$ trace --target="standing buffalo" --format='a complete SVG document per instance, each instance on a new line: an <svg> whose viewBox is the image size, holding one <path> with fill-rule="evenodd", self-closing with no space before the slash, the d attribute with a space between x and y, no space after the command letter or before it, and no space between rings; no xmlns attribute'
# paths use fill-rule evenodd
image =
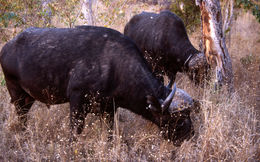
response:
<svg viewBox="0 0 260 162"><path fill-rule="evenodd" d="M144 53L146 58L154 68L155 73L167 73L165 74L171 78L170 84L169 82L170 87L175 79L176 73L184 71L188 73L190 79L195 80L195 83L198 83L204 80L205 73L207 69L207 64L206 59L202 53L195 49L189 40L186 30L183 23L181 19L173 13L169 11L162 11L160 14L145 12L134 16L126 25L124 30L124 34L130 37Z"/></svg>
<svg viewBox="0 0 260 162"><path fill-rule="evenodd" d="M49 105L70 102L70 120L71 128L80 134L84 126L84 120L87 114L91 111L90 106L90 97L99 102L101 111L106 111L112 115L116 108L120 106L128 109L135 113L140 115L162 128L167 128L169 138L176 139L190 134L192 128L192 124L189 116L190 110L194 105L194 101L184 92L179 89L176 91L176 87L172 90L164 86L152 73L141 53L133 42L128 38L116 31L108 28L87 26L82 26L75 28L29 28L7 43L3 48L0 54L0 61L5 77L7 87L11 97L11 102L15 105L17 113L21 122L26 122L26 114L36 99ZM178 110L182 106L186 106L186 109ZM175 100L172 100L176 92Z"/></svg>

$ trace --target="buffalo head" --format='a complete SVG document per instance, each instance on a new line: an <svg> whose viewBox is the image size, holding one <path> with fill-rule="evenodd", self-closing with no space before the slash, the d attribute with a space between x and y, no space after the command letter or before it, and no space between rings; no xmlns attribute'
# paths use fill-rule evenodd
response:
<svg viewBox="0 0 260 162"><path fill-rule="evenodd" d="M209 64L207 62L205 55L202 53L198 53L194 55L187 60L188 72L188 74L189 78L195 82L195 84L199 84L203 85L204 81L210 79L208 73L209 68Z"/></svg>
<svg viewBox="0 0 260 162"><path fill-rule="evenodd" d="M176 84L174 84L174 87L170 94L169 94L165 100L157 100L155 97L151 96L147 96L147 102L149 105L148 109L149 108L153 113L153 114L158 121L157 120L158 125L162 128L162 130L164 137L169 139L175 143L176 144L178 144L184 140L190 138L194 133L192 122L190 118L190 112L199 108L199 103L193 99L184 91L180 89L176 88Z"/></svg>

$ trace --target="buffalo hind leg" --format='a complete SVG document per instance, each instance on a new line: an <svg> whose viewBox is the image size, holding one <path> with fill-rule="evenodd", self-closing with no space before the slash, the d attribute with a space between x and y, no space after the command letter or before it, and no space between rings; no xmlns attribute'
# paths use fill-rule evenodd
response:
<svg viewBox="0 0 260 162"><path fill-rule="evenodd" d="M33 104L35 100L30 96L27 94L25 93L21 95L19 99L14 102L14 104L16 109L17 115L18 113L18 118L20 122L23 126L26 126L27 120L27 114Z"/></svg>
<svg viewBox="0 0 260 162"><path fill-rule="evenodd" d="M9 81L7 81L7 88L10 94L11 98L11 103L13 103L15 107L17 115L18 115L18 119L21 124L23 128L25 128L27 120L27 114L33 104L35 100L34 98L33 98L21 88L18 84L14 84L13 82Z"/></svg>

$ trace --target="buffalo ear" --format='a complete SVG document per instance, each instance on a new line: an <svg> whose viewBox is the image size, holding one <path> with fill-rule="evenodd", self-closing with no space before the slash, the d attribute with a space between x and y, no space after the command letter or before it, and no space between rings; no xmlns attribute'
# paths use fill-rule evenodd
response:
<svg viewBox="0 0 260 162"><path fill-rule="evenodd" d="M161 105L157 98L153 96L149 95L147 96L146 97L148 106L149 104L148 108L152 110L157 112L161 112Z"/></svg>

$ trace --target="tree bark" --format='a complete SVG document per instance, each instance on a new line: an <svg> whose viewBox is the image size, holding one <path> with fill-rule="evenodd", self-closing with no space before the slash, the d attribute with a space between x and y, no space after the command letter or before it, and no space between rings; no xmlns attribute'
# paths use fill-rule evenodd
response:
<svg viewBox="0 0 260 162"><path fill-rule="evenodd" d="M94 20L92 6L93 1L91 0L83 0L82 7L82 11L81 11L83 15L85 20L86 20L86 23L84 24L89 25L94 25Z"/></svg>
<svg viewBox="0 0 260 162"><path fill-rule="evenodd" d="M221 9L219 0L196 0L196 4L200 6L201 13L202 27L202 36L203 34L202 41L203 51L207 59L207 62L211 65L216 65L215 69L216 71L216 79L215 81L217 86L221 86L224 84L228 86L228 90L230 93L234 92L234 87L233 80L234 78L232 68L232 64L231 59L226 46L225 40L225 36L223 31L224 29L222 24L222 20Z"/></svg>
<svg viewBox="0 0 260 162"><path fill-rule="evenodd" d="M52 16L52 12L49 6L48 6L50 2L51 4L52 0L42 0L42 12L46 14L43 18L44 20L44 25L46 26L50 26L51 22L51 19L53 15Z"/></svg>
<svg viewBox="0 0 260 162"><path fill-rule="evenodd" d="M224 1L223 14L223 30L224 34L226 34L228 31L229 29L230 31L230 27L232 23L233 16L234 0L226 0ZM223 35L225 36L227 35Z"/></svg>

